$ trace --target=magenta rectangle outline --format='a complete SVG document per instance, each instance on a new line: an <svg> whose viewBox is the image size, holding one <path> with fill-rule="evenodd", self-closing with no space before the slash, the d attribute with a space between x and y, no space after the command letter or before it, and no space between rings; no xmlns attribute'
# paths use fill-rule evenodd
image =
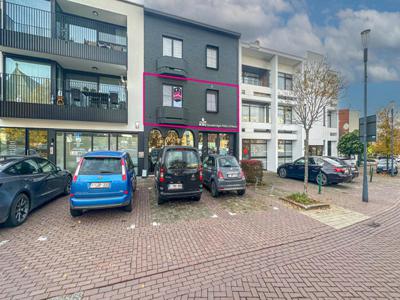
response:
<svg viewBox="0 0 400 300"><path fill-rule="evenodd" d="M158 127L179 128L185 129L206 130L212 131L235 132L239 132L240 127L239 108L240 103L239 94L239 85L230 83L221 82L205 80L192 78L185 78L176 76L166 75L148 72L143 72L143 97L142 114L143 122L144 126ZM173 125L164 124L147 122L145 120L145 100L146 96L145 87L145 76L157 77L185 81L189 81L201 83L206 84L213 84L215 85L232 87L236 88L237 104L237 127L235 128L214 127L200 126Z"/></svg>

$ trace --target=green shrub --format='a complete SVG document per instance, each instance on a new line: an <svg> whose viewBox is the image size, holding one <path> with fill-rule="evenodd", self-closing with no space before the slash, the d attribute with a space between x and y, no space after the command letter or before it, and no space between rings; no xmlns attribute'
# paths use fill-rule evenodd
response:
<svg viewBox="0 0 400 300"><path fill-rule="evenodd" d="M251 183L261 182L263 177L263 170L261 161L255 160L242 160L241 163L241 167L244 173L246 178L246 182Z"/></svg>
<svg viewBox="0 0 400 300"><path fill-rule="evenodd" d="M298 193L294 193L288 196L289 199L301 204L307 205L315 203L316 202L307 195L308 194L302 193L296 192Z"/></svg>

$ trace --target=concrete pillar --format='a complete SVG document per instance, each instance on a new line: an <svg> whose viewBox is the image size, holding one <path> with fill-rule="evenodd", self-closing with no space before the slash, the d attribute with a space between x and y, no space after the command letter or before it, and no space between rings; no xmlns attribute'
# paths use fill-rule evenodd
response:
<svg viewBox="0 0 400 300"><path fill-rule="evenodd" d="M277 170L278 164L278 56L274 55L271 61L270 82L271 80L271 107L270 111L271 133L271 139L267 143L267 169L274 172Z"/></svg>

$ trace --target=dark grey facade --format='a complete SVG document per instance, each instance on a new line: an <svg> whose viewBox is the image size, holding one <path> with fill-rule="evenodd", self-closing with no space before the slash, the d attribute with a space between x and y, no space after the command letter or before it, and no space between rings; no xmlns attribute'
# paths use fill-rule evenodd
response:
<svg viewBox="0 0 400 300"><path fill-rule="evenodd" d="M197 147L205 154L212 151L219 152L224 146L230 154L237 154L238 111L238 86L239 40L240 34L151 10L145 8L144 40L145 49L144 64L146 73L144 77L145 85L145 155L158 145L152 145L151 131L158 130L164 138L164 144L174 143L168 140L168 132L172 130L178 134L179 139L183 138L184 132L190 132L193 136L193 146ZM166 104L164 85L175 87L179 87L182 97L177 107ZM178 55L165 55L166 48L164 38L180 41L181 48ZM215 49L217 59L215 67L211 68L207 65L207 48ZM207 111L207 92L216 94L216 108L211 111ZM229 138L229 142L220 147L221 140ZM212 150L207 147L210 143L214 145Z"/></svg>

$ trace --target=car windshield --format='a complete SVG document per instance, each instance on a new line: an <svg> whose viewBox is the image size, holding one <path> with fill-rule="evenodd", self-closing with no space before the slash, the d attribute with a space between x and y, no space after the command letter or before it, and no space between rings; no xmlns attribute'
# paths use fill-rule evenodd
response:
<svg viewBox="0 0 400 300"><path fill-rule="evenodd" d="M379 165L391 165L391 160L390 158L388 159L380 159L378 162Z"/></svg>
<svg viewBox="0 0 400 300"><path fill-rule="evenodd" d="M222 167L239 167L239 165L235 157L229 156L225 157L222 157L218 159L219 166Z"/></svg>
<svg viewBox="0 0 400 300"><path fill-rule="evenodd" d="M84 175L105 174L122 174L121 163L121 158L99 157L88 157L84 159L79 172L80 175Z"/></svg>
<svg viewBox="0 0 400 300"><path fill-rule="evenodd" d="M334 166L341 166L344 164L342 163L337 161L330 158L323 158L324 161Z"/></svg>
<svg viewBox="0 0 400 300"><path fill-rule="evenodd" d="M173 150L169 150L166 152L165 161L165 165L167 169L194 169L198 168L199 162L198 156L195 151L191 150L181 149L171 149Z"/></svg>

